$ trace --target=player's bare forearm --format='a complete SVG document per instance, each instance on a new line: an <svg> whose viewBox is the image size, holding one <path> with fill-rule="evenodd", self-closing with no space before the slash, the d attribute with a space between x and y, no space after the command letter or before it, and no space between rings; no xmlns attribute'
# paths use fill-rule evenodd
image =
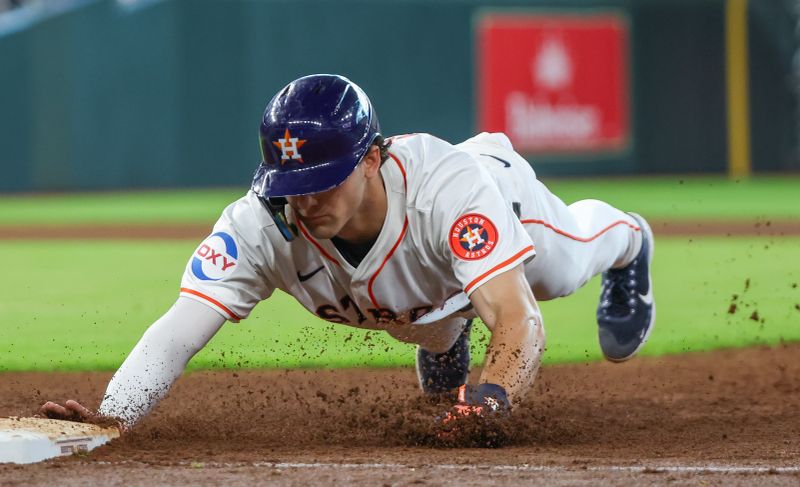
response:
<svg viewBox="0 0 800 487"><path fill-rule="evenodd" d="M532 319L527 320L499 321L494 326L491 340L487 350L485 366L479 380L482 383L494 383L504 387L512 404L519 402L531 388L536 376L544 347L544 333L540 322Z"/></svg>
<svg viewBox="0 0 800 487"><path fill-rule="evenodd" d="M487 282L472 294L471 299L479 315L493 333L487 350L485 366L478 382L497 384L504 388L511 403L518 403L527 393L534 381L538 370L545 343L545 338L541 315L536 301L524 276L522 265L500 275Z"/></svg>

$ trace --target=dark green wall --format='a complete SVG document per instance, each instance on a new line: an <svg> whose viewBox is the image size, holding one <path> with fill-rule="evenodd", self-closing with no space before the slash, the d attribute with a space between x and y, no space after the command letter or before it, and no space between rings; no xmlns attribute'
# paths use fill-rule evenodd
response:
<svg viewBox="0 0 800 487"><path fill-rule="evenodd" d="M179 100L181 74L179 64L181 43L176 28L177 6L169 1L128 15L113 2L86 2L82 7L40 20L28 28L0 36L0 64L4 67L0 87L0 162L4 175L15 175L0 179L0 190L47 190L161 186L177 186L182 174L178 135L182 127ZM199 177L194 184L208 184Z"/></svg>
<svg viewBox="0 0 800 487"><path fill-rule="evenodd" d="M35 187L31 174L32 152L32 135L30 130L33 114L29 54L25 40L22 36L11 36L0 40L0 103L0 191L31 189Z"/></svg>
<svg viewBox="0 0 800 487"><path fill-rule="evenodd" d="M137 9L121 8L115 0L83 0L75 9L56 15L43 14L27 28L0 33L0 191L12 191L215 185L246 185L258 161L257 128L262 109L273 93L293 78L315 72L337 72L352 78L370 94L387 133L430 132L454 142L469 137L475 128L474 71L472 30L475 13L487 7L483 2L460 0L166 0L150 2ZM549 1L496 1L491 8L540 9L613 9L627 13L631 27L632 146L625 154L533 160L539 174L585 174L723 171L727 162L724 27L723 0ZM752 0L750 26L753 156L757 170L798 169L796 80L791 77L791 59L796 48L788 0Z"/></svg>
<svg viewBox="0 0 800 487"><path fill-rule="evenodd" d="M675 2L646 2L637 9L634 19L635 33L633 37L635 56L634 84L635 88L636 166L637 172L655 171L660 172L724 171L727 163L724 16L720 1L686 1L680 9Z"/></svg>
<svg viewBox="0 0 800 487"><path fill-rule="evenodd" d="M767 171L800 170L800 159L798 155L798 133L800 129L798 122L798 92L800 80L793 72L792 63L798 49L795 33L798 23L797 15L788 15L796 6L793 0L752 1L750 9L748 47L750 54L750 98L752 142L752 156L757 169Z"/></svg>

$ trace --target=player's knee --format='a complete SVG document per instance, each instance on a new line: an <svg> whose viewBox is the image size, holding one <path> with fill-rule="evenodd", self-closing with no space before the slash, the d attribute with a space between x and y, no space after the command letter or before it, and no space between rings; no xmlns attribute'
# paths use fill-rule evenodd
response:
<svg viewBox="0 0 800 487"><path fill-rule="evenodd" d="M427 325L408 325L390 326L386 327L387 333L397 340L418 345L428 351L434 353L445 353L451 348L458 338L462 331L466 320L463 318L447 318L447 319Z"/></svg>
<svg viewBox="0 0 800 487"><path fill-rule="evenodd" d="M560 296L555 293L553 288L547 283L538 283L532 286L532 291L536 297L537 301L545 301L554 299Z"/></svg>
<svg viewBox="0 0 800 487"><path fill-rule="evenodd" d="M583 199L575 202L569 205L570 210L575 211L579 211L584 214L593 214L594 211L608 206L608 204L602 201L595 199Z"/></svg>
<svg viewBox="0 0 800 487"><path fill-rule="evenodd" d="M539 281L532 286L532 290L538 301L546 301L570 295L578 289L585 283L585 279L575 273L564 272L557 276Z"/></svg>

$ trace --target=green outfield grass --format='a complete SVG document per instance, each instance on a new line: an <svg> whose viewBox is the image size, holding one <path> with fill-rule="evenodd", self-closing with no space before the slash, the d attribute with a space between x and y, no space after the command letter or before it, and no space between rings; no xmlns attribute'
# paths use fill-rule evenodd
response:
<svg viewBox="0 0 800 487"><path fill-rule="evenodd" d="M800 218L800 177L761 177L748 181L731 181L717 177L688 178L674 176L653 178L609 179L543 180L552 191L568 202L589 198L601 199L623 209L636 211L653 219L687 219L696 218L735 219L764 217L775 218ZM175 223L212 224L225 206L246 192L244 187L208 190L159 191L30 196L0 196L0 225L82 224Z"/></svg>
<svg viewBox="0 0 800 487"><path fill-rule="evenodd" d="M182 269L197 242L31 241L0 241L0 252L6 257L3 267L3 290L0 302L0 370L114 370L147 328L175 299ZM653 355L800 340L800 267L796 263L800 250L800 238L738 238L660 238L658 242L654 270L658 321L645 354ZM222 367L369 366L410 365L413 360L413 347L397 343L381 332L367 332L319 321L283 293L278 293L257 307L250 318L239 324L228 324L191 363L192 368ZM594 314L599 284L594 280L574 296L542 304L548 339L546 363L599 359ZM481 326L473 343L476 361L482 359L483 330ZM735 293L738 311L728 314ZM749 318L757 311L759 320Z"/></svg>

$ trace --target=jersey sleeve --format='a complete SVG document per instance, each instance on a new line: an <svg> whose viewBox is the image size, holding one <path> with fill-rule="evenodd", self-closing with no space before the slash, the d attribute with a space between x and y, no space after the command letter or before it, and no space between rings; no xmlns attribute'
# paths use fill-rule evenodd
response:
<svg viewBox="0 0 800 487"><path fill-rule="evenodd" d="M270 259L269 253L270 249L268 241L259 237L257 224L248 229L248 209L244 199L228 207L215 225L211 234L195 249L186 266L181 282L180 296L201 302L215 310L228 320L236 322L247 317L257 304L271 295L274 289L265 273L266 264Z"/></svg>
<svg viewBox="0 0 800 487"><path fill-rule="evenodd" d="M440 254L451 266L456 277L467 295L492 278L534 257L536 252L534 245L515 213L511 202L502 194L491 175L468 154L458 151L447 158L451 160L444 163L450 168L441 172L446 175L438 185L432 180L433 187L427 190L436 192L431 217L437 240L435 244Z"/></svg>

